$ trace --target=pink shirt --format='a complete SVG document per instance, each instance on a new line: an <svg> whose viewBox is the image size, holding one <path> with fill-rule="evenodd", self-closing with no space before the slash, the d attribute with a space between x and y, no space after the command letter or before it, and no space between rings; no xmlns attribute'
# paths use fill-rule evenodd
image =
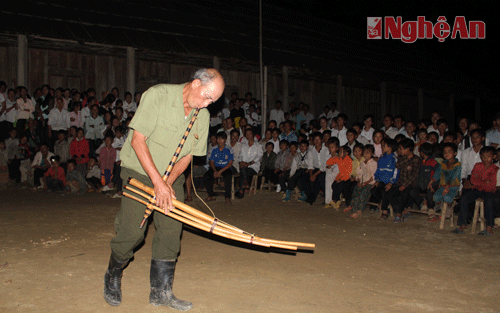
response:
<svg viewBox="0 0 500 313"><path fill-rule="evenodd" d="M84 121L82 120L81 111L78 111L76 114L74 111L69 113L70 117L70 122L71 126L75 126L79 128L83 127ZM71 121L72 118L76 119L73 121Z"/></svg>

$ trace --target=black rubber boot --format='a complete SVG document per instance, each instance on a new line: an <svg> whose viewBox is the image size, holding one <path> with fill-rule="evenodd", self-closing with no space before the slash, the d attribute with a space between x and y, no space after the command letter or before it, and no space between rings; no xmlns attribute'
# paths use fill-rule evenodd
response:
<svg viewBox="0 0 500 313"><path fill-rule="evenodd" d="M111 254L108 268L104 277L104 288L103 295L106 302L112 306L118 306L121 302L122 298L121 289L121 279L123 270L126 266L128 264L128 260L122 261L123 260L118 260Z"/></svg>
<svg viewBox="0 0 500 313"><path fill-rule="evenodd" d="M162 305L181 311L186 311L192 309L193 307L192 303L190 302L177 299L173 294L172 288L175 269L175 261L160 260L152 259L151 263L150 276L151 289L150 298L150 304L157 306Z"/></svg>

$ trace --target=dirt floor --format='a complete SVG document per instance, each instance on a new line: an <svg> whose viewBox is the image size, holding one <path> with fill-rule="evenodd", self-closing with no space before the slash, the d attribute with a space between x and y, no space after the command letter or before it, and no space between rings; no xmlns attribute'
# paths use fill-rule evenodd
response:
<svg viewBox="0 0 500 313"><path fill-rule="evenodd" d="M366 212L361 219L354 220L347 214L324 208L318 202L313 206L297 202L282 203L280 194L264 192L226 205L221 197L210 203L218 218L262 237L316 243L316 250L291 253L262 249L225 240L185 227L174 286L175 296L194 302L193 312L499 312L500 252L500 231L491 237L451 234L449 225L439 231L437 223L429 223L424 215L414 215L404 224L393 224L391 220L378 222L374 213ZM109 242L114 235L113 221L121 200L94 193L77 196L32 191L28 189L12 188L0 192L0 312L175 312L165 307L153 307L148 304L151 243L154 227L149 227L147 238L124 273L122 285L123 303L117 308L109 306L102 298L103 278L110 252ZM202 210L199 200L195 200L193 206Z"/></svg>

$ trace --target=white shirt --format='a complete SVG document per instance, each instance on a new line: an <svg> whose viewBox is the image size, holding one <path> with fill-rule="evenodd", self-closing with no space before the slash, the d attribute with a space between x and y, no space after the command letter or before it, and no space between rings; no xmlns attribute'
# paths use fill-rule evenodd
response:
<svg viewBox="0 0 500 313"><path fill-rule="evenodd" d="M43 159L42 153L40 150L35 156L31 165L31 167L40 166L42 162L42 157ZM53 153L49 151L45 160L50 160L51 157L55 155ZM51 163L47 164L45 165L51 165L49 164Z"/></svg>
<svg viewBox="0 0 500 313"><path fill-rule="evenodd" d="M280 123L285 122L284 113L281 109L277 110L278 109L272 109L270 113L270 120L272 120L276 121L276 122L279 127Z"/></svg>
<svg viewBox="0 0 500 313"><path fill-rule="evenodd" d="M241 151L241 143L237 142L236 142L234 146L230 146L232 145L229 143L226 145L232 153L233 155L233 159L235 160L239 160L240 155ZM239 173L239 162L235 162L237 161L233 162L233 166Z"/></svg>
<svg viewBox="0 0 500 313"><path fill-rule="evenodd" d="M57 108L53 108L50 112L48 118L48 125L51 126L51 130L53 131L64 130L66 131L71 127L70 116L69 112L67 110L63 109L61 111Z"/></svg>
<svg viewBox="0 0 500 313"><path fill-rule="evenodd" d="M347 128L344 126L342 130L336 130L336 134L335 135L339 140L340 144L339 144L341 148L343 146L348 142L346 134L347 134Z"/></svg>
<svg viewBox="0 0 500 313"><path fill-rule="evenodd" d="M91 115L86 118L85 124L85 128L86 132L85 137L90 140L100 139L104 139L103 132L103 131L106 127L103 118L100 116L98 116L94 119Z"/></svg>
<svg viewBox="0 0 500 313"><path fill-rule="evenodd" d="M472 172L472 170L475 164L481 162L480 156L480 152L475 152L472 146L463 151L461 157L460 161L462 167L461 178L467 178Z"/></svg>
<svg viewBox="0 0 500 313"><path fill-rule="evenodd" d="M330 156L328 148L327 148L323 145L322 144L320 151L318 152L316 148L314 146L309 149L311 151L309 152L312 156L313 162L313 166L314 168L318 168L319 170L324 172L326 169L326 162L329 158Z"/></svg>
<svg viewBox="0 0 500 313"><path fill-rule="evenodd" d="M313 114L309 112L310 113L308 113L302 116L306 117L305 118L305 124L306 122L308 126L310 122L310 121L314 119L314 115Z"/></svg>
<svg viewBox="0 0 500 313"><path fill-rule="evenodd" d="M229 117L230 117L230 110L228 108L224 108L223 110L222 108L222 112L224 119L225 119Z"/></svg>
<svg viewBox="0 0 500 313"><path fill-rule="evenodd" d="M128 101L123 101L123 107L122 107L126 115L127 113L128 112L135 112L137 109L137 104L133 101L130 103L126 102ZM126 110L127 112L125 112Z"/></svg>
<svg viewBox="0 0 500 313"><path fill-rule="evenodd" d="M303 153L299 150L296 154L292 162L290 173L289 177L292 177L298 169L314 169L313 162L313 157L311 152L308 148L305 153Z"/></svg>
<svg viewBox="0 0 500 313"><path fill-rule="evenodd" d="M240 152L240 154L238 162L245 162L249 163L253 161L253 162L256 162L248 167L252 169L257 173L258 173L260 169L260 166L263 154L262 146L256 141L255 140L252 146L251 145L250 147L248 143L242 144Z"/></svg>
<svg viewBox="0 0 500 313"><path fill-rule="evenodd" d="M80 112L81 112L81 117L84 124L85 124L86 118L91 115L90 108L88 105L86 107L82 108Z"/></svg>
<svg viewBox="0 0 500 313"><path fill-rule="evenodd" d="M5 121L12 123L14 123L16 120L17 115L17 111L15 108L16 102L14 101L15 102L10 101L7 97L6 102L6 110L7 110L12 107L14 107L13 109L8 112L4 112L4 115Z"/></svg>
<svg viewBox="0 0 500 313"><path fill-rule="evenodd" d="M359 137L364 137L362 138L366 139L367 144L373 144L373 137L374 129L373 127L371 128L367 131L365 131L365 127L364 126ZM360 140L359 138L358 141Z"/></svg>
<svg viewBox="0 0 500 313"><path fill-rule="evenodd" d="M112 147L116 149L116 162L118 162L122 159L120 159L120 154L121 150L117 150L122 148L125 142L125 136L120 137L122 138L115 137L112 144Z"/></svg>
<svg viewBox="0 0 500 313"><path fill-rule="evenodd" d="M279 146L280 140L278 139L275 141L271 138L272 139L267 142L270 142L274 144L273 151L277 154L278 154L280 150ZM263 146L264 151L265 150L265 146Z"/></svg>
<svg viewBox="0 0 500 313"><path fill-rule="evenodd" d="M327 115L326 117L330 120L333 118L337 117L337 116L341 113L337 110L334 111L330 110Z"/></svg>
<svg viewBox="0 0 500 313"><path fill-rule="evenodd" d="M385 127L382 127L381 130L385 132L386 135L392 139L394 139L398 133L397 129L395 127L391 126L390 128L386 130Z"/></svg>

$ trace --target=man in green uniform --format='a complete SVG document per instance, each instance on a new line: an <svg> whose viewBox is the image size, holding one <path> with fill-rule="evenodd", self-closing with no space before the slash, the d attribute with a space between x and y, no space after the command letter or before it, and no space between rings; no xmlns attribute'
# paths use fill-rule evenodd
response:
<svg viewBox="0 0 500 313"><path fill-rule="evenodd" d="M213 69L201 69L194 74L191 82L177 85L161 84L149 88L142 96L140 105L130 124L131 131L120 153L122 164L121 177L125 183L130 177L154 188L157 206L168 210L172 208L172 197L184 202L184 192L183 188L184 178L182 174L190 163L193 156L202 156L206 154L209 123L210 116L208 110L201 110L189 136L167 181L163 181L161 173L166 169L196 109L202 109L214 102L222 95L224 88L224 81L220 73ZM176 260L180 249L181 223L159 212L154 212L155 233L152 244L152 257L150 275L151 284L150 303L154 305L163 305L182 311L192 309L192 303L175 298L172 292L172 286ZM111 240L111 257L105 276L104 298L111 305L116 306L121 303L121 278L123 269L133 255L133 249L143 241L145 228L139 229L145 210L145 206L134 200L124 197L115 221L116 237Z"/></svg>

